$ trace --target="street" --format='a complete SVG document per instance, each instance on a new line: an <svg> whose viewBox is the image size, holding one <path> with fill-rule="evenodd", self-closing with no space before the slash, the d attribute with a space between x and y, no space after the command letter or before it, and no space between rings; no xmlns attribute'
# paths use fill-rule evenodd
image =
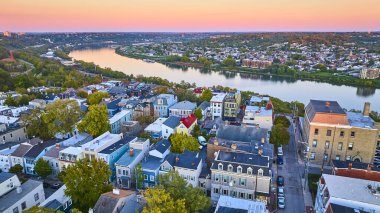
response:
<svg viewBox="0 0 380 213"><path fill-rule="evenodd" d="M284 156L284 165L278 165L278 175L284 176L285 194L285 209L278 209L277 213L278 212L287 212L292 213L305 212L305 208L303 194L303 190L301 181L301 177L303 174L303 165L300 165L297 158L297 154L296 143L293 131L293 124L289 129L290 137L291 135L289 145L283 146Z"/></svg>

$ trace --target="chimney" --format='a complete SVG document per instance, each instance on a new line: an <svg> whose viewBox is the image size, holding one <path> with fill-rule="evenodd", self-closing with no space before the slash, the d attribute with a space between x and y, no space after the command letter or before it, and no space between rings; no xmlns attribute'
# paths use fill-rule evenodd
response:
<svg viewBox="0 0 380 213"><path fill-rule="evenodd" d="M178 155L177 155L175 159L176 163L178 163L180 159Z"/></svg>
<svg viewBox="0 0 380 213"><path fill-rule="evenodd" d="M352 168L352 163L349 163L348 166L348 170L351 170Z"/></svg>
<svg viewBox="0 0 380 213"><path fill-rule="evenodd" d="M22 190L21 186L18 186L16 189L16 191L19 195L22 191Z"/></svg>
<svg viewBox="0 0 380 213"><path fill-rule="evenodd" d="M60 148L60 144L58 143L56 143L55 146L58 151Z"/></svg>
<svg viewBox="0 0 380 213"><path fill-rule="evenodd" d="M214 145L218 146L219 144L218 139L217 141L216 137L213 143Z"/></svg>
<svg viewBox="0 0 380 213"><path fill-rule="evenodd" d="M371 172L372 170L372 166L369 164L368 163L367 172Z"/></svg>
<svg viewBox="0 0 380 213"><path fill-rule="evenodd" d="M330 102L328 101L326 101L325 104L326 107L330 107Z"/></svg>
<svg viewBox="0 0 380 213"><path fill-rule="evenodd" d="M263 136L261 139L261 143L264 144L265 142L265 138Z"/></svg>
<svg viewBox="0 0 380 213"><path fill-rule="evenodd" d="M131 147L129 151L130 157L133 157L134 155L134 149L132 148Z"/></svg>
<svg viewBox="0 0 380 213"><path fill-rule="evenodd" d="M258 155L261 156L262 156L263 152L263 149L261 147L258 151Z"/></svg>
<svg viewBox="0 0 380 213"><path fill-rule="evenodd" d="M237 149L237 144L233 143L231 146L232 149L235 150Z"/></svg>
<svg viewBox="0 0 380 213"><path fill-rule="evenodd" d="M370 102L365 102L363 112L363 116L369 116L370 112Z"/></svg>

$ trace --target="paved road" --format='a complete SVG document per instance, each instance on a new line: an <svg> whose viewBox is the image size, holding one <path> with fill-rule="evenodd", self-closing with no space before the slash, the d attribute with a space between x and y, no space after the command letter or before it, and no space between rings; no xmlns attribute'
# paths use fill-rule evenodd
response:
<svg viewBox="0 0 380 213"><path fill-rule="evenodd" d="M303 175L303 165L298 164L296 144L294 137L292 125L289 130L291 136L289 145L284 146L284 164L278 166L278 174L284 177L285 181L285 209L278 209L277 213L278 212L300 213L305 212L305 208L303 196L303 190L301 180L301 175Z"/></svg>

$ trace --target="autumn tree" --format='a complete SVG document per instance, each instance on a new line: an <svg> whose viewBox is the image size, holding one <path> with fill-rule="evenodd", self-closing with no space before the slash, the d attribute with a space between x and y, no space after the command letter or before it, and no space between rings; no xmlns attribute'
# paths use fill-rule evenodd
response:
<svg viewBox="0 0 380 213"><path fill-rule="evenodd" d="M157 187L153 187L155 188L149 188L144 192L144 196L147 203L142 212L143 213L176 213L187 213L184 200L178 200L174 201L170 194L165 191L165 189Z"/></svg>
<svg viewBox="0 0 380 213"><path fill-rule="evenodd" d="M84 132L84 131L88 133L94 137L96 137L104 133L105 132L110 130L110 123L109 123L107 107L103 106L93 105L89 107L89 110L87 114L83 120L78 124L78 130L82 132Z"/></svg>
<svg viewBox="0 0 380 213"><path fill-rule="evenodd" d="M101 194L112 190L112 186L108 182L109 178L112 173L107 163L101 160L96 159L90 160L86 158L76 161L74 165L70 166L66 169L66 175L64 175L63 180L66 186L65 195L69 196L73 200L74 206L83 212L88 212L89 209L93 207L96 203Z"/></svg>
<svg viewBox="0 0 380 213"><path fill-rule="evenodd" d="M97 92L93 93L89 95L88 94L87 101L89 105L94 105L98 104L103 100L101 99L109 97L109 94L106 92Z"/></svg>
<svg viewBox="0 0 380 213"><path fill-rule="evenodd" d="M202 109L201 108L197 108L196 110L195 108L194 115L198 118L196 119L201 120L203 118Z"/></svg>
<svg viewBox="0 0 380 213"><path fill-rule="evenodd" d="M171 146L171 151L175 153L181 153L185 150L197 152L199 151L199 145L197 141L194 137L183 134L176 133L170 136Z"/></svg>
<svg viewBox="0 0 380 213"><path fill-rule="evenodd" d="M277 146L282 145L286 145L288 144L290 139L290 135L287 128L286 128L281 125L274 125L271 131L270 138L270 143L275 145Z"/></svg>
<svg viewBox="0 0 380 213"><path fill-rule="evenodd" d="M159 186L163 188L167 192L168 192L171 197L175 201L180 201L185 200L185 206L188 212L198 212L203 210L207 210L211 205L211 200L205 194L202 188L194 187L190 184L182 177L181 177L177 171L173 170L165 174L159 176Z"/></svg>
<svg viewBox="0 0 380 213"><path fill-rule="evenodd" d="M38 159L34 168L35 172L41 177L44 179L52 173L52 168L49 163L49 162L41 158L39 159Z"/></svg>

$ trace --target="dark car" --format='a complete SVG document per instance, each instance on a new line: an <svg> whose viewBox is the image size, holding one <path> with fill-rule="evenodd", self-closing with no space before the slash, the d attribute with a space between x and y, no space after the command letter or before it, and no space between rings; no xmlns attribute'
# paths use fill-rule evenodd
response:
<svg viewBox="0 0 380 213"><path fill-rule="evenodd" d="M277 186L284 186L284 177L282 176L278 176L277 179Z"/></svg>
<svg viewBox="0 0 380 213"><path fill-rule="evenodd" d="M277 160L277 164L279 165L283 165L283 158L282 157L278 157Z"/></svg>

